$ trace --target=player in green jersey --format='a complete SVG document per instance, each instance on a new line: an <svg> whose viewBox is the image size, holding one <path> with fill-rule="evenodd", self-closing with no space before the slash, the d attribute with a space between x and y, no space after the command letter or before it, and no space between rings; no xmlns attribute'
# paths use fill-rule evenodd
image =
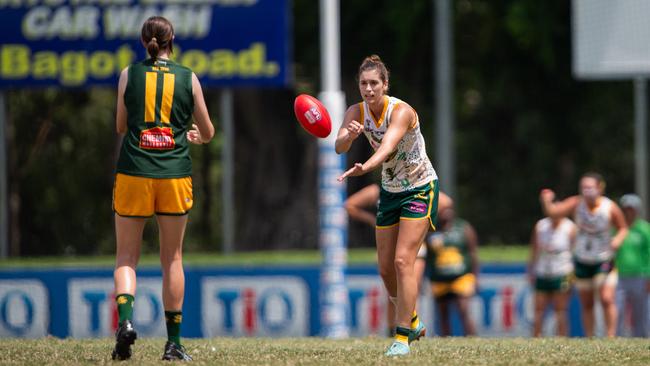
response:
<svg viewBox="0 0 650 366"><path fill-rule="evenodd" d="M137 336L131 321L136 287L136 268L139 258L143 231L147 218L155 215L159 227L160 255L163 278L162 292L168 337L162 360L191 360L180 341L180 331L184 293L184 275L182 261L182 245L189 211L193 204L191 169L188 143L201 144L209 142L215 133L210 119L198 79L191 70L168 59L173 51L174 30L172 25L166 18L155 16L146 20L142 27L141 40L150 57L143 61L132 64L120 73L118 88L116 122L117 132L124 136L116 171L113 199L117 248L114 276L119 325L115 335L116 344L112 354L113 359L123 360L131 358L131 347ZM193 116L197 124L191 123Z"/></svg>
<svg viewBox="0 0 650 366"><path fill-rule="evenodd" d="M455 303L458 309L465 335L471 336L476 335L475 325L470 316L470 300L475 295L479 269L478 258L478 236L471 224L456 216L454 209L451 205L438 211L438 231L428 234L425 240L427 247L427 264L432 293L438 310L441 336L451 336L451 305Z"/></svg>
<svg viewBox="0 0 650 366"><path fill-rule="evenodd" d="M617 253L615 261L619 274L619 281L617 291L617 301L619 305L620 312L617 332L619 336L623 335L624 318L631 318L632 337L645 337L649 336L648 327L648 293L647 288L650 278L650 225L642 216L643 201L637 194L625 194L619 201L629 228L629 231Z"/></svg>

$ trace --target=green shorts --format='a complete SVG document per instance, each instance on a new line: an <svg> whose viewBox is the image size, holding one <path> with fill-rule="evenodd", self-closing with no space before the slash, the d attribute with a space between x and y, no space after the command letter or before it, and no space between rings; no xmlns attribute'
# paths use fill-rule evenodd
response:
<svg viewBox="0 0 650 366"><path fill-rule="evenodd" d="M569 274L564 276L556 277L537 277L535 280L535 290L541 292L564 292L570 289L570 278Z"/></svg>
<svg viewBox="0 0 650 366"><path fill-rule="evenodd" d="M376 228L387 228L399 224L400 219L412 220L428 218L431 226L434 230L437 216L438 198L439 189L437 180L433 180L425 185L407 191L396 193L392 193L387 191L382 188L380 191L380 199L377 212Z"/></svg>
<svg viewBox="0 0 650 366"><path fill-rule="evenodd" d="M592 264L588 264L582 263L574 259L575 277L578 279L592 279L597 275L602 273L604 274L608 274L614 270L614 265L613 261L609 261L598 263Z"/></svg>

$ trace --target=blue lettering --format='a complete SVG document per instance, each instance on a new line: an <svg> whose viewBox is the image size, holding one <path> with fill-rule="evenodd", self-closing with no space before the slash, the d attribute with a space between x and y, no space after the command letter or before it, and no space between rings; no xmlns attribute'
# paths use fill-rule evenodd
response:
<svg viewBox="0 0 650 366"><path fill-rule="evenodd" d="M224 310L224 317L223 322L224 330L231 333L234 329L233 302L239 297L239 293L234 290L226 290L220 292L216 294L217 299L221 300L223 304Z"/></svg>
<svg viewBox="0 0 650 366"><path fill-rule="evenodd" d="M18 336L23 335L32 327L34 311L32 302L25 292L17 290L13 290L6 293L1 305L0 306L1 319L7 329ZM12 297L18 297L23 303L26 313L25 322L22 326L12 323L9 311L9 303Z"/></svg>
<svg viewBox="0 0 650 366"><path fill-rule="evenodd" d="M350 325L352 329L356 329L358 326L358 314L357 316L359 302L364 296L364 291L356 289L349 289L350 312Z"/></svg>
<svg viewBox="0 0 650 366"><path fill-rule="evenodd" d="M269 288L261 295L259 300L258 315L261 324L273 333L278 333L287 328L292 319L293 307L289 296L282 290L275 288ZM280 299L284 304L284 313L282 318L273 322L269 319L267 319L267 303L274 297Z"/></svg>
<svg viewBox="0 0 650 366"><path fill-rule="evenodd" d="M532 320L526 317L526 311L525 304L526 304L525 300L529 295L531 291L527 286L520 292L517 298L516 308L519 319L522 323L526 324L526 326L530 327L533 325ZM553 312L547 307L543 316L544 319Z"/></svg>
<svg viewBox="0 0 650 366"><path fill-rule="evenodd" d="M480 289L477 294L482 301L483 305L483 323L485 327L491 327L491 300L495 297L497 293L495 289Z"/></svg>
<svg viewBox="0 0 650 366"><path fill-rule="evenodd" d="M89 303L90 309L90 316L91 332L96 334L99 332L100 326L99 309L100 305L106 298L105 292L101 291L91 291L83 294L83 298Z"/></svg>
<svg viewBox="0 0 650 366"><path fill-rule="evenodd" d="M149 292L145 294L141 294L140 299L147 299L151 309L151 317L150 321L146 323L139 317L137 327L144 333L150 333L154 332L157 325L161 318L160 304L157 297L154 293Z"/></svg>

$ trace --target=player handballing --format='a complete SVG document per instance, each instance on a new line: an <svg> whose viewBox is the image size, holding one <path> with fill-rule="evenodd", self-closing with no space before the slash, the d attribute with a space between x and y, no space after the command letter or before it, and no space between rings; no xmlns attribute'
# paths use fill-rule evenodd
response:
<svg viewBox="0 0 650 366"><path fill-rule="evenodd" d="M182 261L182 246L187 220L187 215L193 204L192 171L188 142L199 144L208 143L214 134L214 128L210 120L199 81L191 70L170 60L169 56L173 51L174 30L171 23L165 18L156 16L146 20L142 27L141 40L151 58L132 64L121 72L118 88L116 120L117 131L124 136L116 171L113 202L117 246L114 276L119 325L115 335L116 344L112 354L113 359L123 360L131 358L131 347L137 336L131 321L136 287L136 268L139 258L144 226L147 219L155 215L159 226L160 256L163 278L163 299L168 337L162 360L191 360L180 341L180 332L184 291L184 275ZM196 125L191 125L192 117L196 120Z"/></svg>
<svg viewBox="0 0 650 366"><path fill-rule="evenodd" d="M378 56L373 55L363 60L358 73L358 85L363 101L348 108L335 143L336 153L348 152L352 144L363 132L374 150L374 154L365 163L358 163L339 177L339 182L350 176L360 176L382 166L382 178L379 204L376 221L376 237L379 271L392 302L396 304L396 331L395 340L385 354L389 356L407 355L410 351L409 343L425 334L424 324L418 320L415 308L418 291L414 265L418 251L428 229L434 225L438 201L438 185L437 176L427 155L424 140L420 130L418 115L410 105L394 97L388 96L389 75L385 65Z"/></svg>
<svg viewBox="0 0 650 366"><path fill-rule="evenodd" d="M598 292L605 318L606 333L607 337L614 337L616 332L617 311L615 299L615 293L618 279L617 272L613 265L614 254L620 246L627 234L628 230L623 213L616 203L603 195L605 187L605 183L601 175L596 173L588 173L583 175L580 181L580 194L570 197L558 202L553 202L555 195L553 191L546 189L539 194L544 214L552 218L560 216L573 216L578 229L574 253L574 261L576 284L580 298L584 330L587 337L592 337L594 333L594 289ZM612 228L617 232L612 236Z"/></svg>

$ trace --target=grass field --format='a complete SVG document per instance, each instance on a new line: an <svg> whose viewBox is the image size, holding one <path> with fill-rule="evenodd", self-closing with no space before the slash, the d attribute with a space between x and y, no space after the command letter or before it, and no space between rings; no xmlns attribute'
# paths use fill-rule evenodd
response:
<svg viewBox="0 0 650 366"><path fill-rule="evenodd" d="M262 339L258 338L216 338L212 339L185 339L185 346L194 359L195 365L335 365L339 366L388 365L597 365L650 365L650 342L643 339L564 339L560 338L530 339L430 338L415 343L409 356L397 359L384 357L383 353L390 340L383 338L365 338L346 340L327 340L315 338ZM109 359L113 344L110 339L79 340L49 338L39 340L3 339L0 345L0 364L5 365L55 365L82 365L115 364ZM132 360L124 364L160 364L164 339L146 339L136 341Z"/></svg>
<svg viewBox="0 0 650 366"><path fill-rule="evenodd" d="M321 260L320 252L316 250L279 250L275 251L264 251L235 253L231 255L223 255L216 253L184 253L184 262L187 266L262 265L291 264L295 265L318 264ZM12 258L0 261L0 268L35 267L49 266L54 267L65 267L96 266L109 267L114 266L114 256L84 256L80 257L49 257L27 258ZM479 260L484 263L520 263L526 261L528 257L528 250L527 246L501 245L482 246L479 251ZM349 264L376 264L376 251L372 248L367 249L350 249L348 255ZM159 260L158 255L142 255L140 265L150 265L159 266Z"/></svg>

